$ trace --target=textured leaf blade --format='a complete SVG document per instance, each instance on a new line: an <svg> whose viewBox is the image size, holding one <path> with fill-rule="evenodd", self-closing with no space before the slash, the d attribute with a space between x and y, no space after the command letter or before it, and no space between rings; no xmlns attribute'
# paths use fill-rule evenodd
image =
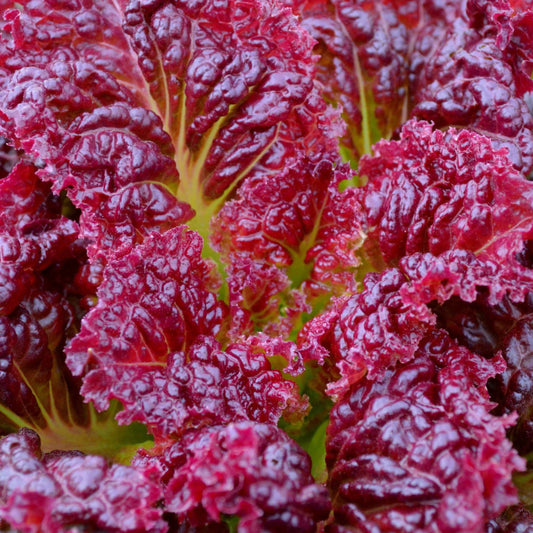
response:
<svg viewBox="0 0 533 533"><path fill-rule="evenodd" d="M327 460L330 471L328 483L334 495L335 523L348 527L377 528L400 532L412 527L428 531L484 531L485 523L517 500L516 490L511 480L511 471L524 469L524 464L505 437L505 427L513 423L512 418L497 418L489 414L493 406L488 400L485 382L503 368L501 357L488 362L451 342L444 332L432 331L421 344L415 360L389 370L381 383L364 379L353 386L332 411L332 423L328 429Z"/></svg>

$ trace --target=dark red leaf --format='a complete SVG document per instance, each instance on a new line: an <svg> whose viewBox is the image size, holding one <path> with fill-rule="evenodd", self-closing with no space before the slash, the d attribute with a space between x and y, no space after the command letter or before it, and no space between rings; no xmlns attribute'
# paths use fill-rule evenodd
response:
<svg viewBox="0 0 533 533"><path fill-rule="evenodd" d="M308 407L307 402L299 397L295 384L283 378L279 371L272 370L266 356L260 352L254 352L247 344L232 344L223 351L213 337L197 338L197 343L185 352L170 353L164 369L155 364L126 366L117 371L107 366L91 371L85 379L83 388L86 399L98 401L102 395L102 388L106 388L106 397L119 399L125 408L116 416L119 423L143 422L158 440L177 439L190 429L250 420L267 423L276 424L282 416L302 418Z"/></svg>
<svg viewBox="0 0 533 533"><path fill-rule="evenodd" d="M533 118L530 111L530 94L533 89L531 78L532 58L531 26L533 19L533 12L529 3L524 1L519 6L505 0L489 1L470 0L461 4L461 12L436 37L432 27L422 27L411 57L411 116L432 121L440 128L452 126L465 127L489 137L495 148L507 148L511 160L516 169L527 177L533 169Z"/></svg>
<svg viewBox="0 0 533 533"><path fill-rule="evenodd" d="M526 181L511 166L503 151L495 151L487 138L467 130L457 131L451 129L445 134L435 130L427 123L410 121L403 127L400 141L381 142L376 145L374 155L363 159L360 166L360 174L368 177L368 183L362 191L362 201L368 214L369 240L378 239L383 260L388 264L396 264L402 256L420 252L431 252L434 256L453 249L469 250L482 259L490 259L498 263L516 263L516 256L524 247L524 243L530 236L533 227L532 184ZM375 258L377 265L382 258Z"/></svg>
<svg viewBox="0 0 533 533"><path fill-rule="evenodd" d="M363 241L361 209L353 189L339 191L340 183L352 177L352 171L345 165L337 164L332 153L332 158L316 161L312 158L302 158L275 174L248 179L240 189L236 199L226 203L215 220L213 242L229 265L230 304L235 310L232 314L240 319L236 325L248 332L259 329L271 334L287 335L301 319L302 312L318 311L331 296L356 291L355 273L360 262L357 252Z"/></svg>
<svg viewBox="0 0 533 533"><path fill-rule="evenodd" d="M325 105L315 85L312 40L288 10L270 1L234 1L226 7L207 1L204 6L165 2L110 4L95 2L63 4L28 2L28 9L10 11L0 51L6 57L0 108L8 119L2 127L4 133L33 157L46 164L40 174L53 182L56 191L68 188L73 203L84 211L81 220L82 235L96 240L98 245L88 251L105 258L142 240L150 231L161 231L189 220L194 212L182 202L188 202L197 214L191 225L207 238L210 218L233 191L248 175L279 171L289 159L308 153L334 150L343 128L337 113ZM124 201L124 187L143 187L143 196L163 198L169 208L164 217L160 210L141 212L134 207L122 216L121 224L115 229L102 204L116 205Z"/></svg>
<svg viewBox="0 0 533 533"><path fill-rule="evenodd" d="M197 234L181 226L162 234L154 233L128 254L112 262L107 268L98 291L98 303L84 319L81 331L67 348L67 363L74 375L79 376L97 372L120 382L130 368L149 368L165 366L169 355L175 352L187 351L201 335L217 335L221 330L227 312L224 304L217 300L216 292L219 282L214 266L201 258L202 240ZM83 388L100 410L107 408L111 393L105 381L92 380Z"/></svg>
<svg viewBox="0 0 533 533"><path fill-rule="evenodd" d="M397 269L390 269L380 273L368 274L365 278L365 287L363 291L346 299L337 301L330 311L306 324L299 337L301 351L320 362L329 359L335 364L341 377L338 382L328 387L328 392L335 396L340 395L352 383L356 382L368 373L368 379L381 379L386 368L395 366L398 361L407 362L414 357L420 342L434 325L436 318L427 306L418 302L403 302L401 290L408 282L405 276Z"/></svg>
<svg viewBox="0 0 533 533"><path fill-rule="evenodd" d="M78 452L57 452L41 455L39 438L33 431L24 428L18 433L0 439L0 519L23 533L63 532L75 527L114 532L123 531L134 533L167 531L166 523L161 519L162 513L156 506L162 495L161 489L149 476L148 470L143 473L133 467L109 463L105 458L97 456L86 456Z"/></svg>
<svg viewBox="0 0 533 533"><path fill-rule="evenodd" d="M366 531L382 530L393 531L483 532L487 521L495 517L508 506L517 502L516 490L511 479L511 471L524 469L524 464L505 437L505 430L513 421L513 417L496 418L489 413L493 406L488 400L486 381L505 367L501 358L486 361L454 343L444 332L434 331L422 341L413 361L387 371L380 383L364 378L353 386L333 409L328 430L327 461L330 472L328 483L334 497L335 523ZM332 525L331 531L342 531Z"/></svg>
<svg viewBox="0 0 533 533"><path fill-rule="evenodd" d="M320 58L317 67L317 76L323 85L326 100L336 106L342 107L343 117L348 125L348 133L342 138L341 145L351 159L356 160L363 154L369 152L372 145L381 138L389 138L393 132L406 118L408 91L409 60L416 27L421 10L416 0L375 1L361 0L350 1L340 0L296 0L287 2L302 19L302 24L318 42L315 49ZM423 23L428 24L435 22L428 17Z"/></svg>
<svg viewBox="0 0 533 533"><path fill-rule="evenodd" d="M518 419L515 425L510 431L510 437L518 451L525 457L533 451L533 326L530 314L524 316L511 328L501 344L502 354L507 364L506 369L492 381L491 390L493 397L498 403L497 413L502 414L517 413Z"/></svg>
<svg viewBox="0 0 533 533"><path fill-rule="evenodd" d="M247 423L208 428L199 432L193 432L184 438L183 444L175 449L171 459L173 474L166 491L167 509L177 513L181 520L194 526L221 521L223 515L239 516L239 531L246 533L261 531L314 532L318 522L326 518L329 512L329 499L325 487L315 484L310 472L310 457L281 430L274 425Z"/></svg>

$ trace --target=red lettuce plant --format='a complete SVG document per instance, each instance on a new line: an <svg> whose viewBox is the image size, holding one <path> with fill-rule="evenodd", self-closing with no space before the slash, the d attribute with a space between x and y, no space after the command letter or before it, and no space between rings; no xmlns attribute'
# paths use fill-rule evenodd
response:
<svg viewBox="0 0 533 533"><path fill-rule="evenodd" d="M533 170L533 6L528 0L185 0L1 0L0 33L0 529L27 533L72 531L389 532L525 532L533 522L533 184L528 180Z"/></svg>

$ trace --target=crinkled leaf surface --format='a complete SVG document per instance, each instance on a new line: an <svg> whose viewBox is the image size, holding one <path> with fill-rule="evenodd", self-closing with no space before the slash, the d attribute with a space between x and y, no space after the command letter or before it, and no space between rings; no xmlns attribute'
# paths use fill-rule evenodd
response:
<svg viewBox="0 0 533 533"><path fill-rule="evenodd" d="M432 29L423 27L413 49L410 79L411 105L411 116L432 121L439 127L444 129L450 126L465 127L489 137L495 148L507 148L514 167L527 177L533 169L532 145L533 133L533 120L530 109L530 96L533 86L531 79L532 55L531 28L533 15L530 2L478 1L457 2L460 7L459 15L436 38Z"/></svg>
<svg viewBox="0 0 533 533"><path fill-rule="evenodd" d="M329 393L336 396L348 385L355 382L368 373L368 379L381 379L383 370L394 366L397 361L406 362L413 358L421 340L438 323L463 344L489 358L503 347L503 337L518 320L529 317L532 275L530 269L523 269L520 276L516 276L514 271L494 261L478 259L473 253L462 250L453 250L437 256L430 254L415 254L404 257L400 262L400 267L387 269L382 272L366 274L363 291L350 297L338 299L327 311L306 324L298 336L298 349L304 359L317 361L326 370ZM329 365L334 365L336 371L330 372Z"/></svg>
<svg viewBox="0 0 533 533"><path fill-rule="evenodd" d="M418 302L404 302L400 290L408 281L399 269L389 269L381 273L367 274L363 291L348 298L341 300L324 316L320 315L305 326L299 337L300 349L310 357L323 363L325 359L334 362L342 378L338 382L329 386L328 392L333 395L341 394L350 384L356 382L368 373L370 379L381 378L385 369L390 366L394 367L397 361L407 362L414 357L420 342L435 323L436 317L427 306Z"/></svg>
<svg viewBox="0 0 533 533"><path fill-rule="evenodd" d="M200 335L215 335L220 332L226 315L226 308L215 296L219 281L213 265L201 258L202 240L197 234L181 226L162 234L155 233L125 256L117 259L108 266L98 292L98 303L85 318L81 331L70 344L67 350L67 364L75 376L85 375L91 372L110 372L113 377L120 380L129 367L139 367L147 370L165 366L169 355L174 352L187 350ZM95 381L85 387L85 393L90 394L99 410L107 407L110 393L105 382Z"/></svg>
<svg viewBox="0 0 533 533"><path fill-rule="evenodd" d="M69 186L73 203L82 209L82 233L99 244L89 249L89 253L106 256L130 247L151 231L162 230L190 219L193 213L184 200L197 212L192 225L206 237L210 218L236 186L251 173L279 169L287 159L301 153L333 149L343 128L336 112L327 109L313 83L312 40L286 8L269 1L237 2L199 4L132 1L125 5L94 2L65 4L24 4L22 9L8 12L7 36L1 46L5 61L0 108L8 119L2 129L16 144L46 164L42 173L58 190ZM143 189L136 193L150 198L157 208L141 213L134 204L121 214L120 225L103 205L124 203L125 187Z"/></svg>
<svg viewBox="0 0 533 533"><path fill-rule="evenodd" d="M354 160L369 152L372 144L382 138L390 138L396 129L410 117L433 121L439 128L446 129L450 126L466 127L488 136L496 148L506 147L514 166L525 175L531 174L533 160L531 146L533 123L530 111L531 76L531 32L533 13L528 2L486 1L381 0L377 1L310 0L288 2L302 19L302 23L318 42L316 49L320 57L317 71L327 100L341 105L349 132L342 141L347 157Z"/></svg>
<svg viewBox="0 0 533 533"><path fill-rule="evenodd" d="M155 506L162 495L160 486L150 477L150 471L141 472L133 467L114 464L99 456L86 456L78 452L54 452L42 455L38 435L29 429L23 429L18 433L3 437L0 441L0 519L20 531L30 533L67 531L74 527L81 527L93 530L140 532L163 532L167 530L166 524L161 518L163 512Z"/></svg>
<svg viewBox="0 0 533 533"><path fill-rule="evenodd" d="M63 346L77 331L81 313L81 296L74 281L85 257L82 241L78 239L78 224L63 214L65 204L62 198L52 193L50 185L39 180L34 166L21 160L0 183L0 239L1 245L0 268L3 279L0 310L0 356L2 371L0 375L1 390L0 421L3 433L26 426L34 429L40 434L45 451L58 448L87 450L96 446L105 455L114 456L124 445L146 441L146 432L117 427L113 419L116 409L109 415L96 416L92 408L84 404L79 392L80 382L73 379L64 364Z"/></svg>
<svg viewBox="0 0 533 533"><path fill-rule="evenodd" d="M118 407L114 404L108 413L96 414L92 406L84 403L80 393L81 380L73 378L65 366L63 348L66 341L71 335L75 321L73 309L66 299L58 293L40 288L31 292L10 315L0 317L0 361L2 366L1 383L0 427L3 434L21 427L30 427L39 434L44 452L57 449L70 450L81 450L88 453L96 451L107 457L119 459L131 455L130 444L134 449L142 443L150 444L145 428L138 425L119 427L114 419Z"/></svg>
<svg viewBox="0 0 533 533"><path fill-rule="evenodd" d="M78 225L62 215L59 198L51 193L49 186L40 182L37 177L35 167L21 162L15 166L8 176L0 181L0 244L1 248L0 265L0 277L2 281L2 289L0 293L0 314L6 315L12 312L37 282L39 273L52 264L75 256L79 250L75 245L78 235Z"/></svg>
<svg viewBox="0 0 533 533"><path fill-rule="evenodd" d="M226 306L217 299L218 278L212 264L201 258L202 241L197 234L180 226L160 235L154 234L127 255L110 263L104 273L104 280L98 291L98 303L85 318L80 334L75 337L67 349L67 363L74 374L85 376L81 393L100 410L107 408L111 397L120 400L125 409L116 417L121 423L144 422L157 439L176 438L190 428L242 420L276 423L285 410L292 416L305 413L307 405L298 395L295 385L271 369L264 353L244 344L233 344L222 350L215 338L217 334L223 340L228 317Z"/></svg>
<svg viewBox="0 0 533 533"><path fill-rule="evenodd" d="M279 371L272 370L266 356L260 352L253 352L248 344L232 344L222 351L218 342L213 337L201 337L186 351L169 354L165 368L134 365L121 367L118 371L107 366L91 371L84 381L85 399L100 399L104 386L106 396L120 400L124 408L117 416L119 423L141 422L146 425L157 440L178 439L189 429L249 420L276 424L283 414L293 418L302 418L307 411L308 403L299 397L295 384L283 378Z"/></svg>
<svg viewBox="0 0 533 533"><path fill-rule="evenodd" d="M5 334L3 408L36 424L59 403L49 393L64 346L87 308L93 305L68 350L68 363L76 375L58 389L77 391L82 376L84 396L102 410L117 398L123 406L118 420L144 422L158 444L135 462L149 477L121 474L103 458L60 452L39 463L37 481L52 476L53 487L76 486L60 504L37 491L11 493L1 512L18 529L27 521L72 520L70 493L89 500L79 508L94 529L165 527L153 507L161 492L137 501L137 481L147 489L151 478L165 485L168 522L180 532L227 520L242 531L314 531L330 510L325 489L312 481L308 456L275 425L282 416L298 417L305 408L294 383L272 368L277 364L320 404L302 431L315 431L331 406L324 389L337 401L328 438L330 488L336 499L330 531L353 527L479 531L517 499L510 472L523 466L504 434L514 420L508 409L519 408L519 427L528 420L527 349L514 358L512 344L520 344L530 288L531 193L529 185L495 146L507 146L514 166L527 175L531 118L527 115L532 21L528 2L484 2L307 2L297 16L273 0L82 2L31 1L0 3L6 11L0 38L0 164L5 191L2 257L5 301L0 327ZM355 158L380 136L389 137L410 112L435 120L442 134L421 123L408 123L399 141L381 143L360 169L370 179L364 189L345 188L351 172L338 161L336 137L344 132L336 111L326 106L320 94L344 106L350 132L343 142ZM220 282L200 236L180 225L194 215L190 226L208 237L213 213L215 242L228 269L229 309L217 299ZM486 379L504 370L499 348L509 360L509 373L492 382L490 391L515 394L499 419L489 414ZM286 339L334 295L331 305L303 328L296 345ZM58 410L71 406L81 422L95 413L65 401ZM80 432L105 454L103 433ZM106 522L109 502L133 497ZM476 128L491 138L447 128L451 125ZM320 448L323 425L305 443ZM372 267L381 271L367 276L361 293L357 283ZM363 266L357 252L368 231ZM22 454L34 468L38 451ZM458 343L483 353L486 362ZM113 490L103 495L110 474Z"/></svg>
<svg viewBox="0 0 533 533"><path fill-rule="evenodd" d="M443 331L434 330L425 337L413 361L388 370L381 382L364 379L353 385L333 409L328 430L327 461L330 472L328 484L333 494L334 524L362 530L483 532L486 522L517 501L516 490L511 481L511 471L524 468L524 464L505 437L505 428L512 424L512 418L497 418L488 413L494 407L488 400L486 381L504 368L501 357L486 361L454 343ZM330 531L339 531L333 524Z"/></svg>
<svg viewBox="0 0 533 533"><path fill-rule="evenodd" d="M459 250L455 250L436 256L429 254L414 254L401 259L401 270L409 277L410 283L402 288L402 296L406 302L419 303L437 302L441 304L457 296L464 302L474 302L482 292L486 294L489 306L496 306L506 299L516 302L521 302L528 298L532 288L533 273L531 269L513 268L507 264L489 260L480 259L470 252Z"/></svg>
<svg viewBox="0 0 533 533"><path fill-rule="evenodd" d="M167 508L177 513L186 524L194 526L221 521L221 515L235 515L239 517L239 531L250 533L259 530L264 531L315 532L316 524L327 517L330 506L327 491L324 486L315 484L310 472L311 465L308 455L280 429L272 425L246 422L204 429L199 432L193 432L184 438L183 445L176 448L171 457L173 473L166 490Z"/></svg>
<svg viewBox="0 0 533 533"><path fill-rule="evenodd" d="M493 380L491 389L493 396L498 403L497 412L501 414L517 412L518 418L516 424L510 431L510 437L521 454L525 456L533 452L532 440L533 436L533 331L531 315L523 315L506 335L501 344L502 354L506 361L507 366L504 372Z"/></svg>
<svg viewBox="0 0 533 533"><path fill-rule="evenodd" d="M50 186L39 181L32 165L19 162L7 176L0 181L0 241L1 245L0 266L2 285L0 300L0 348L2 364L1 382L2 386L2 403L10 412L32 424L43 425L42 409L51 410L50 384L57 369L57 348L61 349L65 330L69 329L73 322L73 308L62 294L47 287L46 269L52 265L75 259L80 251L77 224L62 215L60 199L50 192ZM67 390L61 390L63 383L59 379L58 398L68 394ZM8 424L14 420L5 420L3 411L2 424Z"/></svg>
<svg viewBox="0 0 533 533"><path fill-rule="evenodd" d="M389 138L395 129L405 120L407 109L409 60L412 26L416 26L419 8L417 1L382 1L372 2L365 0L348 1L342 0L297 0L291 3L295 12L301 17L303 25L318 42L314 49L320 57L317 69L317 76L324 86L324 95L327 101L342 108L343 115L349 130L342 140L342 146L349 158L356 161L362 154L369 152L372 144L382 138Z"/></svg>
<svg viewBox="0 0 533 533"><path fill-rule="evenodd" d="M294 327L303 311L317 310L332 296L356 290L355 273L360 262L357 252L363 241L361 208L352 189L339 192L340 182L351 178L351 170L345 165L339 165L332 153L332 158L317 162L310 158L302 158L276 174L248 179L240 189L236 199L225 204L214 223L213 243L220 249L222 258L230 264L229 275L230 303L234 319L243 330L254 328L274 333L276 324L282 334Z"/></svg>
<svg viewBox="0 0 533 533"><path fill-rule="evenodd" d="M5 57L1 107L8 120L1 126L14 144L45 165L39 175L52 182L55 192L68 188L70 197L75 205L82 208L81 234L98 243L88 249L90 254L104 257L130 247L151 231L182 222L192 215L190 208L177 200L163 184L176 183L178 176L172 156L174 152L169 137L162 129L160 119L149 109L142 97L143 79L136 66L136 59L121 28L121 15L113 4L102 2L55 4L30 2L19 10L10 11L6 17L11 20L6 26L12 39L4 39L1 51ZM111 210L109 221L101 204L119 202L125 187L140 189L145 197L159 198L159 206L142 212L134 205L124 207L119 225Z"/></svg>
<svg viewBox="0 0 533 533"><path fill-rule="evenodd" d="M319 151L324 146L334 146L319 134L321 125L327 133L341 132L338 123L328 123L329 115L313 86L314 61L311 55L312 41L289 11L272 2L207 2L192 4L185 2L167 3L159 1L142 3L134 0L126 7L125 30L132 38L132 45L141 58L140 67L147 81L165 127L173 139L181 181L178 194L196 209L202 208L202 204L229 192L256 164L277 170L296 148Z"/></svg>
<svg viewBox="0 0 533 533"><path fill-rule="evenodd" d="M436 255L451 249L469 250L481 258L488 258L501 263L517 263L514 256L521 251L532 230L532 185L511 167L504 151L495 151L487 138L466 130L458 131L451 129L445 134L422 122L410 121L403 127L400 141L382 141L376 145L373 156L362 159L359 172L368 178L368 183L362 190L363 202L368 216L369 240L377 240L385 264L396 264L402 256L418 252L429 252Z"/></svg>
<svg viewBox="0 0 533 533"><path fill-rule="evenodd" d="M54 349L54 339L41 325L42 320L51 319L57 329L68 328L72 319L72 313L67 303L56 294L41 291L31 295L11 314L0 318L1 343L0 347L3 372L1 377L2 391L2 405L18 417L22 417L26 423L37 427L47 425L43 412L52 410L57 401L59 410L67 414L70 400L66 382L60 378L58 355ZM36 316L34 303L37 299L40 316ZM7 421L2 417L4 423Z"/></svg>

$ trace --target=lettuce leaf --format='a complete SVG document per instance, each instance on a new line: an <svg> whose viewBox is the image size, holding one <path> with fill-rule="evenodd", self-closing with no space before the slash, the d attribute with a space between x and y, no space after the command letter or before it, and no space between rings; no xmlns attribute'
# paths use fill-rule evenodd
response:
<svg viewBox="0 0 533 533"><path fill-rule="evenodd" d="M130 2L127 6L95 2L70 4L22 3L20 10L7 10L6 36L2 44L5 60L0 109L6 118L1 131L16 145L46 165L39 175L53 182L55 192L67 188L73 204L82 209L81 233L99 244L89 248L90 254L107 257L137 244L151 231L162 231L196 216L189 224L207 238L210 219L245 177L255 173L280 170L285 161L300 154L334 149L343 128L337 113L325 106L315 85L312 40L288 11L271 2L235 2L223 7L212 1L202 5ZM118 228L107 217L106 205L124 204L125 188L139 189L138 196L161 199L161 208L141 213L134 206L125 208Z"/></svg>
<svg viewBox="0 0 533 533"><path fill-rule="evenodd" d="M352 386L332 410L327 443L328 485L334 496L334 514L331 522L341 527L404 531L416 529L428 531L485 531L485 522L495 517L509 505L517 503L517 492L510 479L510 471L524 469L524 462L505 438L505 429L513 423L513 417L496 417L490 414L493 405L488 399L486 381L504 368L502 357L487 361L454 343L443 331L433 330L422 341L413 361L388 370L380 382L365 378Z"/></svg>
<svg viewBox="0 0 533 533"><path fill-rule="evenodd" d="M0 439L0 519L21 531L32 533L43 531L64 531L79 527L111 531L117 531L162 533L168 530L157 503L163 492L154 479L155 472L146 469L142 472L130 466L114 464L99 456L85 455L79 452L57 451L45 454L41 452L39 437L31 430L24 428L18 432Z"/></svg>
<svg viewBox="0 0 533 533"><path fill-rule="evenodd" d="M353 189L340 190L342 183L353 176L348 166L340 164L332 153L330 158L317 161L310 158L302 158L288 165L278 174L248 179L239 190L236 198L225 204L213 223L213 243L220 251L222 259L230 266L228 279L230 307L234 318L233 335L248 333L258 330L274 335L288 336L292 329L298 330L305 319L304 313L318 312L331 297L357 290L356 272L360 264L358 251L364 240L361 207Z"/></svg>

